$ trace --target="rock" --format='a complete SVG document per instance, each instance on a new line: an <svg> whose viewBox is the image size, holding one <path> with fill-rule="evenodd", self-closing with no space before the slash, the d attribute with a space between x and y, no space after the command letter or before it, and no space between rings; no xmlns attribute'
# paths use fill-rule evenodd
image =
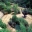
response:
<svg viewBox="0 0 32 32"><path fill-rule="evenodd" d="M0 20L2 18L4 14L0 11Z"/></svg>
<svg viewBox="0 0 32 32"><path fill-rule="evenodd" d="M0 29L2 29L1 26Z"/></svg>

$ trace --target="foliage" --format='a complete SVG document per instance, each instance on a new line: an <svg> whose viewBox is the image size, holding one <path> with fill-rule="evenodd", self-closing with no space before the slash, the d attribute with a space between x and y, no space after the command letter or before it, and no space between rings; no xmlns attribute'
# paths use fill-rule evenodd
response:
<svg viewBox="0 0 32 32"><path fill-rule="evenodd" d="M3 10L8 13L8 14L12 12L11 11L8 7L7 9Z"/></svg>
<svg viewBox="0 0 32 32"><path fill-rule="evenodd" d="M6 28L6 24L2 22L1 18L0 21L0 27L5 28Z"/></svg>
<svg viewBox="0 0 32 32"><path fill-rule="evenodd" d="M20 6L26 8L26 7L29 8L29 7L32 8L32 0L9 0L10 2L15 3L16 3Z"/></svg>
<svg viewBox="0 0 32 32"><path fill-rule="evenodd" d="M10 21L8 23L9 25L15 28L16 25L20 25L18 18L16 15L13 15L12 19L10 19Z"/></svg>
<svg viewBox="0 0 32 32"><path fill-rule="evenodd" d="M29 8L28 10L28 14L32 15L32 9Z"/></svg>
<svg viewBox="0 0 32 32"><path fill-rule="evenodd" d="M27 30L27 32L32 32L32 24L30 24Z"/></svg>
<svg viewBox="0 0 32 32"><path fill-rule="evenodd" d="M16 23L17 24L19 24L19 20L17 16L15 15L12 17L12 21Z"/></svg>
<svg viewBox="0 0 32 32"><path fill-rule="evenodd" d="M14 3L14 0L10 0L11 3Z"/></svg>
<svg viewBox="0 0 32 32"><path fill-rule="evenodd" d="M10 13L11 12L10 7L11 7L10 2L9 0L0 0L0 10L7 10L3 12L5 13L6 12Z"/></svg>
<svg viewBox="0 0 32 32"><path fill-rule="evenodd" d="M0 32L12 32L7 29L1 29Z"/></svg>
<svg viewBox="0 0 32 32"><path fill-rule="evenodd" d="M21 22L20 25L20 30L16 30L16 32L26 32L26 28Z"/></svg>
<svg viewBox="0 0 32 32"><path fill-rule="evenodd" d="M0 2L0 10L3 10L6 6L4 3Z"/></svg>
<svg viewBox="0 0 32 32"><path fill-rule="evenodd" d="M14 14L19 14L20 12L17 4L14 4L16 5L12 5L14 6L12 7L14 12Z"/></svg>
<svg viewBox="0 0 32 32"><path fill-rule="evenodd" d="M15 14L12 18L12 21L15 22L16 22L18 18L17 18Z"/></svg>
<svg viewBox="0 0 32 32"><path fill-rule="evenodd" d="M28 27L28 23L25 19L24 21L24 18L19 18L20 23L21 23L26 27Z"/></svg>
<svg viewBox="0 0 32 32"><path fill-rule="evenodd" d="M26 30L25 26L20 23L20 26L21 32L26 32Z"/></svg>
<svg viewBox="0 0 32 32"><path fill-rule="evenodd" d="M29 26L32 30L32 22Z"/></svg>
<svg viewBox="0 0 32 32"><path fill-rule="evenodd" d="M10 2L6 2L5 4L9 6L10 6Z"/></svg>

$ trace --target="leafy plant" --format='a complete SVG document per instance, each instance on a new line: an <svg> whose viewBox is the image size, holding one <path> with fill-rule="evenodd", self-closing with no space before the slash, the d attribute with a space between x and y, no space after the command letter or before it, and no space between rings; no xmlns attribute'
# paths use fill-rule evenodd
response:
<svg viewBox="0 0 32 32"><path fill-rule="evenodd" d="M15 28L15 25L20 25L19 20L18 22L18 17L15 15L14 14L11 20L10 18L10 21L8 23L9 25Z"/></svg>
<svg viewBox="0 0 32 32"><path fill-rule="evenodd" d="M10 30L6 29L1 29L0 32L12 32Z"/></svg>
<svg viewBox="0 0 32 32"><path fill-rule="evenodd" d="M2 22L1 18L0 21L0 27L5 28L6 28L6 24Z"/></svg>
<svg viewBox="0 0 32 32"><path fill-rule="evenodd" d="M20 23L21 23L26 27L28 27L29 26L27 21L25 20L23 19L25 18L19 18Z"/></svg>
<svg viewBox="0 0 32 32"><path fill-rule="evenodd" d="M0 10L4 10L5 6L6 7L5 3L1 2L0 3Z"/></svg>
<svg viewBox="0 0 32 32"><path fill-rule="evenodd" d="M26 32L26 28L21 22L20 25L21 32Z"/></svg>
<svg viewBox="0 0 32 32"><path fill-rule="evenodd" d="M27 30L27 32L32 32L32 24L30 24Z"/></svg>
<svg viewBox="0 0 32 32"><path fill-rule="evenodd" d="M11 10L10 9L6 9L5 12L9 13L7 14L11 13Z"/></svg>
<svg viewBox="0 0 32 32"><path fill-rule="evenodd" d="M16 23L17 24L19 24L19 21L17 16L15 14L12 18L12 21Z"/></svg>
<svg viewBox="0 0 32 32"><path fill-rule="evenodd" d="M28 14L31 15L32 15L32 9L29 8L28 10Z"/></svg>
<svg viewBox="0 0 32 32"><path fill-rule="evenodd" d="M20 12L17 4L16 4L11 8L13 8L14 14L19 14Z"/></svg>
<svg viewBox="0 0 32 32"><path fill-rule="evenodd" d="M10 2L8 2L4 3L8 6L10 6Z"/></svg>

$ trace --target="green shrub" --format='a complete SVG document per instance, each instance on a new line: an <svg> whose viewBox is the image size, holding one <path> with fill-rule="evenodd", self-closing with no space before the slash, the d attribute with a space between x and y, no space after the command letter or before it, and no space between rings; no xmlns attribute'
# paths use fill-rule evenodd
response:
<svg viewBox="0 0 32 32"><path fill-rule="evenodd" d="M14 3L14 0L10 0L11 3Z"/></svg>
<svg viewBox="0 0 32 32"><path fill-rule="evenodd" d="M13 7L14 10L13 10L15 14L19 14L20 12L17 4L16 3Z"/></svg>
<svg viewBox="0 0 32 32"><path fill-rule="evenodd" d="M25 20L23 19L25 18L19 18L20 23L21 23L26 27L28 27L29 26L27 21Z"/></svg>
<svg viewBox="0 0 32 32"><path fill-rule="evenodd" d="M14 14L11 20L10 18L10 21L8 23L9 25L15 28L16 25L20 25L19 20L18 22L18 17L15 15Z"/></svg>
<svg viewBox="0 0 32 32"><path fill-rule="evenodd" d="M28 31L28 32L32 32L32 30L29 26Z"/></svg>
<svg viewBox="0 0 32 32"><path fill-rule="evenodd" d="M21 27L17 30L15 31L17 32L26 32L26 28L21 22L19 26Z"/></svg>
<svg viewBox="0 0 32 32"><path fill-rule="evenodd" d="M29 26L32 30L32 22Z"/></svg>
<svg viewBox="0 0 32 32"><path fill-rule="evenodd" d="M17 16L15 15L12 17L12 21L16 23L16 24L20 24Z"/></svg>
<svg viewBox="0 0 32 32"><path fill-rule="evenodd" d="M29 26L27 21L25 20L23 19L25 18L19 18L14 15L12 18L12 21L18 23L18 24L22 23L26 28Z"/></svg>
<svg viewBox="0 0 32 32"><path fill-rule="evenodd" d="M3 10L6 6L4 3L0 2L0 10Z"/></svg>
<svg viewBox="0 0 32 32"><path fill-rule="evenodd" d="M6 28L6 24L2 22L1 18L0 21L0 27L5 28Z"/></svg>
<svg viewBox="0 0 32 32"><path fill-rule="evenodd" d="M16 22L18 18L17 17L16 15L13 15L12 20L14 22Z"/></svg>
<svg viewBox="0 0 32 32"><path fill-rule="evenodd" d="M4 3L8 6L10 6L10 2L8 2Z"/></svg>
<svg viewBox="0 0 32 32"><path fill-rule="evenodd" d="M21 22L20 25L21 32L26 32L26 28Z"/></svg>
<svg viewBox="0 0 32 32"><path fill-rule="evenodd" d="M6 13L10 14L8 13L11 13L11 10L9 6L7 6L5 10L4 8L4 14Z"/></svg>
<svg viewBox="0 0 32 32"><path fill-rule="evenodd" d="M29 26L27 21L22 18L18 18L18 21L21 21L19 23L21 24L17 27L21 26L20 27L19 29L21 30L16 30L16 32L27 32Z"/></svg>
<svg viewBox="0 0 32 32"><path fill-rule="evenodd" d="M21 32L18 30L16 30L16 32Z"/></svg>
<svg viewBox="0 0 32 32"><path fill-rule="evenodd" d="M32 15L32 11L28 11L28 14L31 15Z"/></svg>
<svg viewBox="0 0 32 32"><path fill-rule="evenodd" d="M28 10L28 14L31 15L32 15L32 9L29 8Z"/></svg>
<svg viewBox="0 0 32 32"><path fill-rule="evenodd" d="M0 32L12 32L7 29L1 29Z"/></svg>
<svg viewBox="0 0 32 32"><path fill-rule="evenodd" d="M32 25L30 25L27 30L27 32L32 32Z"/></svg>

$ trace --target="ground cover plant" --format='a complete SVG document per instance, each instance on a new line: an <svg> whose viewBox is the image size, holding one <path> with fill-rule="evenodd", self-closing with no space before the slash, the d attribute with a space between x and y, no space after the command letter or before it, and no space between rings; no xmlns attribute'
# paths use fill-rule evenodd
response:
<svg viewBox="0 0 32 32"><path fill-rule="evenodd" d="M12 32L10 30L6 29L1 29L0 32Z"/></svg>
<svg viewBox="0 0 32 32"><path fill-rule="evenodd" d="M7 27L5 23L4 24L0 18L0 27L4 28L5 29Z"/></svg>

